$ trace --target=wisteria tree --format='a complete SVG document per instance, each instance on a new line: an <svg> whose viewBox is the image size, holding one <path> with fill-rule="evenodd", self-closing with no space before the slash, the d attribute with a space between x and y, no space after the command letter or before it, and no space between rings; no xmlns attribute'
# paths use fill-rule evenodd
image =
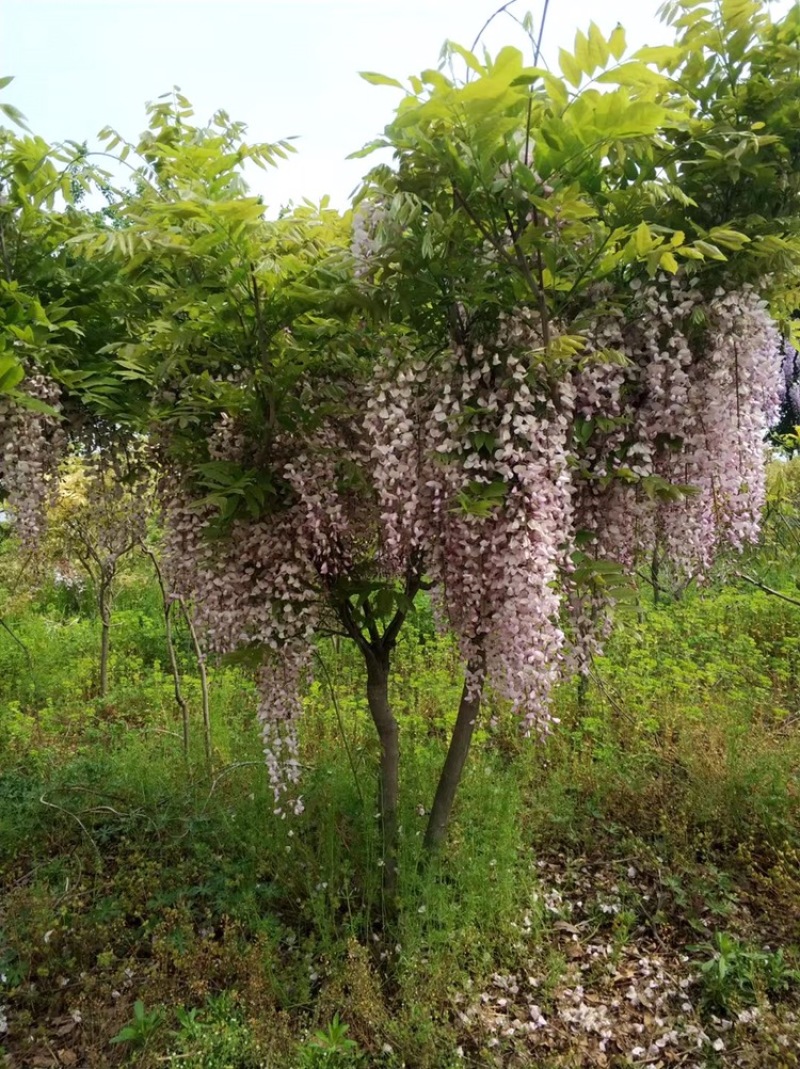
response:
<svg viewBox="0 0 800 1069"><path fill-rule="evenodd" d="M387 890L393 888L400 746L387 691L394 645L421 589L429 589L442 624L456 631L466 682L425 839L431 849L441 843L487 687L508 704L529 732L550 730L549 695L557 679L584 667L640 558L660 546L686 574L702 575L721 546L754 538L763 494L761 443L775 404L780 335L797 304L798 218L793 197L798 48L796 14L774 27L756 0L724 0L714 17L688 3L675 9L678 43L627 57L623 31L578 33L573 54L561 51L559 78L509 47L491 59L448 45L442 67L403 85L378 74L367 78L405 91L381 144L394 150L394 164L371 171L351 218L307 204L267 222L262 202L246 193L243 168L275 163L289 145L247 145L244 129L222 113L201 127L178 92L151 108L149 132L120 151L136 176L115 208L112 226L94 223L79 255L114 279L107 340L93 351L99 378L82 381L67 360L57 398L116 428L146 430L159 471L170 586L189 602L212 650L248 652L257 673L266 756L279 812L299 805L296 729L303 685L319 635L337 634L353 641L364 657L367 702L378 733ZM774 69L781 99L764 82ZM121 144L109 130L109 152Z"/></svg>
<svg viewBox="0 0 800 1069"><path fill-rule="evenodd" d="M764 297L779 317L792 305L797 259L796 218L757 191L760 183L794 181L789 127L754 115L772 59L795 94L797 85L796 13L774 28L759 3L722 3L716 18L692 5L677 5L678 43L627 57L621 29L605 39L595 25L559 58L563 77L527 68L513 49L484 61L454 45L445 49L446 66L466 65L464 80L432 70L413 82L378 147L392 146L398 165L373 171L357 212L357 246L360 280L388 321L411 328L416 344L386 349L373 421L381 455L391 459L376 484L387 529L385 553L418 551L435 583L442 619L460 638L466 670L465 690L426 836L430 846L442 839L486 684L510 702L530 729L549 730L549 690L566 669L582 668L608 626L608 613L640 559L658 547L687 575L702 576L720 547L755 539L763 496L763 438L776 409L780 339ZM417 434L408 434L410 404ZM402 87L381 75L369 80Z"/></svg>
<svg viewBox="0 0 800 1069"><path fill-rule="evenodd" d="M331 211L303 209L267 224L261 203L244 195L240 171L246 159L268 163L288 146L246 146L241 129L219 114L209 128L194 127L188 102L176 95L151 109L151 131L130 151L142 161L142 184L120 207L118 229L94 239L96 255L118 254L131 300L124 313L126 336L114 348L115 372L129 380L159 459L171 584L192 603L208 642L219 653L248 647L257 663L265 749L279 809L283 810L297 776L296 731L302 685L317 634L335 633L353 640L365 658L367 699L381 745L381 806L387 850L385 876L391 889L399 777L398 727L387 700L391 652L416 595L425 586L454 587L461 563L453 554L461 527L480 537L496 522L499 482L484 493L479 469L464 483L444 461L480 428L456 425L447 410L449 385L440 406L428 406L445 379L430 378L430 357L451 353L454 368L464 359L447 321L432 355L424 324L384 314L384 295L434 318L426 269L412 295L398 274L377 297L357 232L354 253L348 226ZM530 383L518 417L529 424L546 469L559 473L552 503L567 523L566 475L571 367L584 345L580 338L560 338L515 299L510 304L507 345L520 353L513 371ZM508 605L507 628L514 628L519 588L529 589L528 606L544 628L558 611L558 594L549 588L565 552L543 542L546 574L538 579L523 557L514 572L495 574L497 604ZM518 130L524 129L534 73L515 52L508 63L486 69L483 76ZM559 672L557 640L543 650L539 675L533 670L527 631L519 633L515 654L531 666L514 702L532 722ZM478 705L483 678L508 638L499 626L467 652L467 689L461 719ZM511 298L519 269L500 262L501 283L491 280L499 265L490 253L474 275L489 298L481 312L487 327ZM671 120L671 110L654 103L641 120L613 131L634 146ZM465 631L491 587L465 567L459 597ZM439 792L428 841L437 842L446 822ZM642 258L626 231L616 242L631 263ZM523 356L536 349L542 354L537 380ZM516 669L509 651L504 669L509 688ZM469 402L471 368L462 382L461 401ZM529 493L542 473L530 460ZM540 418L542 403L557 427ZM452 556L452 575L441 567ZM424 442L425 458L412 452ZM528 525L521 511L513 523Z"/></svg>

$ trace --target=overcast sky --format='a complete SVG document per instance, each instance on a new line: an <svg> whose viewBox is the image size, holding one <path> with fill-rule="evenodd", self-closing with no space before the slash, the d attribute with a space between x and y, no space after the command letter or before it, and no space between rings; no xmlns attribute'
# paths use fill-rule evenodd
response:
<svg viewBox="0 0 800 1069"><path fill-rule="evenodd" d="M345 161L346 156L380 133L391 116L399 92L369 85L357 76L359 70L378 71L401 79L437 64L440 48L447 37L468 47L501 0L135 0L0 0L0 74L16 76L2 97L25 113L31 128L50 140L69 139L93 143L98 130L108 123L133 139L144 127L144 103L179 85L204 121L220 106L248 125L252 140L270 140L296 135L297 157L254 182L273 210L292 198L317 200L327 192L341 208L369 164L365 160ZM612 5L590 0L550 0L543 49L544 58L554 62L559 45L570 46L576 28L586 28L592 17L607 35L618 21L626 27L630 46L667 41L671 34L657 19L658 0L616 0ZM482 40L492 51L509 42L525 49L528 41L507 15L498 16ZM538 21L542 0L517 0L510 9L521 17L529 7Z"/></svg>

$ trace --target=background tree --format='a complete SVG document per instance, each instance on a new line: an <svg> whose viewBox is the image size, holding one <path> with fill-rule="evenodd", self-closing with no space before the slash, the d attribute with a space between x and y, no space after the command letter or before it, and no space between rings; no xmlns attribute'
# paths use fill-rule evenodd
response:
<svg viewBox="0 0 800 1069"><path fill-rule="evenodd" d="M88 457L73 456L66 461L60 476L57 501L48 518L46 548L51 558L75 561L91 585L101 625L101 637L99 659L99 695L105 698L109 685L109 658L113 603L119 570L134 549L138 548L153 510L152 496L145 478L139 473L132 477L123 458L93 455Z"/></svg>
<svg viewBox="0 0 800 1069"><path fill-rule="evenodd" d="M125 385L117 376L108 376L102 349L107 342L117 269L110 260L89 260L74 241L91 227L109 228L107 213L89 211L83 204L86 194L104 186L109 176L88 162L86 147L71 141L55 147L24 129L22 117L11 105L3 104L1 110L19 126L16 130L0 128L0 494L6 501L19 536L33 545L42 533L45 513L55 489L58 463L69 440L89 440L112 429L103 416L114 396L118 426ZM3 79L1 89L12 79Z"/></svg>

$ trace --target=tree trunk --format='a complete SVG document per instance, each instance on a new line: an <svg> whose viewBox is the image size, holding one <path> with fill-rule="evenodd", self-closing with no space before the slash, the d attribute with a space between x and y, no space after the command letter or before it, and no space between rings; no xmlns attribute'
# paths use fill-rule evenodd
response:
<svg viewBox="0 0 800 1069"><path fill-rule="evenodd" d="M111 614L109 600L109 588L105 582L101 582L98 597L98 602L101 621L100 677L100 697L106 697L108 690L108 668L110 645L110 636Z"/></svg>
<svg viewBox="0 0 800 1069"><path fill-rule="evenodd" d="M213 762L213 753L208 680L205 655L202 648L189 611L183 599L179 597L177 600L190 635L200 678L203 727L206 764L210 770Z"/></svg>
<svg viewBox="0 0 800 1069"><path fill-rule="evenodd" d="M181 688L180 675L172 632L171 613L171 603L165 598L164 603L165 637L173 683L175 699L181 714L184 757L189 760L190 727L188 707Z"/></svg>
<svg viewBox="0 0 800 1069"><path fill-rule="evenodd" d="M393 902L397 881L397 838L399 783L399 735L397 722L391 711L388 698L389 652L369 649L365 653L367 668L367 693L369 708L378 733L381 747L379 793L379 808L381 817L383 838L383 882L384 892L389 903Z"/></svg>
<svg viewBox="0 0 800 1069"><path fill-rule="evenodd" d="M170 600L156 553L142 540L140 544L143 552L152 562L162 597L162 607L165 625L165 637L168 656L173 682L175 699L181 713L184 756L187 761L189 757L189 710L181 688L181 680L172 632L171 610L174 602Z"/></svg>
<svg viewBox="0 0 800 1069"><path fill-rule="evenodd" d="M461 700L449 747L435 795L424 839L424 846L430 853L440 847L445 837L455 797L461 778L480 711L482 695L482 685L471 693L468 688L469 676L473 673L468 669L467 678L465 682Z"/></svg>

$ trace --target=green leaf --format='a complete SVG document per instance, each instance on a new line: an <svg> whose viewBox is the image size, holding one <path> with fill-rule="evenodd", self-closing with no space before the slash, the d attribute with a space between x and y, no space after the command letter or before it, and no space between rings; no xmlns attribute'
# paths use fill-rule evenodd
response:
<svg viewBox="0 0 800 1069"><path fill-rule="evenodd" d="M574 56L582 72L588 75L592 74L595 68L590 56L589 42L586 36L582 31L578 30L576 33L574 45Z"/></svg>
<svg viewBox="0 0 800 1069"><path fill-rule="evenodd" d="M549 97L557 106L560 109L566 108L569 101L569 93L564 83L561 79L546 71L543 75L543 82L546 91Z"/></svg>
<svg viewBox="0 0 800 1069"><path fill-rule="evenodd" d="M604 84L613 84L635 88L664 88L670 83L664 76L653 70L645 64L635 60L630 60L597 76L597 82Z"/></svg>
<svg viewBox="0 0 800 1069"><path fill-rule="evenodd" d="M589 27L588 37L589 49L589 57L594 69L605 66L608 61L610 52L610 48L603 35L600 31L596 24L592 21Z"/></svg>
<svg viewBox="0 0 800 1069"><path fill-rule="evenodd" d="M637 228L634 239L636 251L639 255L645 255L653 248L653 240L650 229L646 223L642 221Z"/></svg>
<svg viewBox="0 0 800 1069"><path fill-rule="evenodd" d="M748 236L740 232L730 229L722 227L714 227L707 235L713 243L737 251L752 240Z"/></svg>
<svg viewBox="0 0 800 1069"><path fill-rule="evenodd" d="M724 262L727 258L718 247L703 240L696 240L694 244L695 249L701 253L707 258Z"/></svg>
<svg viewBox="0 0 800 1069"><path fill-rule="evenodd" d="M25 122L25 116L13 105L6 103L0 103L0 111L8 117L14 123L24 129L28 129Z"/></svg>
<svg viewBox="0 0 800 1069"><path fill-rule="evenodd" d="M640 49L635 53L633 58L644 63L652 63L661 68L675 68L683 57L683 50L679 47L668 45L661 46L646 46Z"/></svg>
<svg viewBox="0 0 800 1069"><path fill-rule="evenodd" d="M457 43L448 40L445 44L445 49L460 56L471 70L480 75L485 74L485 69L480 63L473 53Z"/></svg>
<svg viewBox="0 0 800 1069"><path fill-rule="evenodd" d="M575 57L562 48L559 51L559 65L561 70L568 82L576 88L580 86L583 76L581 68Z"/></svg>
<svg viewBox="0 0 800 1069"><path fill-rule="evenodd" d="M608 43L611 54L615 60L619 60L624 53L627 46L625 30L619 23L610 35Z"/></svg>
<svg viewBox="0 0 800 1069"><path fill-rule="evenodd" d="M61 413L56 409L37 398L32 397L24 392L15 390L10 393L15 401L20 407L56 418L61 419Z"/></svg>
<svg viewBox="0 0 800 1069"><path fill-rule="evenodd" d="M673 254L668 251L666 251L661 254L659 261L661 268L673 274L677 272L679 268L678 262Z"/></svg>
<svg viewBox="0 0 800 1069"><path fill-rule="evenodd" d="M0 357L0 394L10 392L24 377L24 371L21 365L14 357L3 353Z"/></svg>
<svg viewBox="0 0 800 1069"><path fill-rule="evenodd" d="M360 71L359 76L370 84L380 86L389 86L403 90L405 87L398 80L379 73L366 71Z"/></svg>

